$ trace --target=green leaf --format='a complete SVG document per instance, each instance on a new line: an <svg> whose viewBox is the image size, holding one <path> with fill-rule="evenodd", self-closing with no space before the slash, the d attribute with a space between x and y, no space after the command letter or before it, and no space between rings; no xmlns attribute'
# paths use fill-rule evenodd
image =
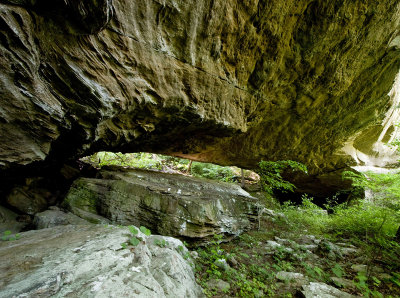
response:
<svg viewBox="0 0 400 298"><path fill-rule="evenodd" d="M138 230L133 226L128 226L129 229L132 234L133 235L137 235L138 234Z"/></svg>
<svg viewBox="0 0 400 298"><path fill-rule="evenodd" d="M143 226L141 226L140 229L140 231L146 235L146 236L150 236L151 235L151 231L145 227Z"/></svg>
<svg viewBox="0 0 400 298"><path fill-rule="evenodd" d="M334 274L338 277L341 278L343 275L344 271L342 267L338 264L337 264L331 269Z"/></svg>
<svg viewBox="0 0 400 298"><path fill-rule="evenodd" d="M133 237L130 239L130 243L134 246L135 246L139 245L140 241L135 237Z"/></svg>
<svg viewBox="0 0 400 298"><path fill-rule="evenodd" d="M127 247L127 243L121 243L121 247L124 249L128 248Z"/></svg>
<svg viewBox="0 0 400 298"><path fill-rule="evenodd" d="M6 236L11 235L11 231L10 230L6 230L5 232L4 230L4 235Z"/></svg>

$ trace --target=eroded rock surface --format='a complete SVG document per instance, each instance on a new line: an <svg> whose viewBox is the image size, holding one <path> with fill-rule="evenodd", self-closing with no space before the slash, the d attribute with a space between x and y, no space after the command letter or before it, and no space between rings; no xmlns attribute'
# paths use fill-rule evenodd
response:
<svg viewBox="0 0 400 298"><path fill-rule="evenodd" d="M84 1L0 0L0 66L0 164L6 185L12 177L35 174L50 165L59 168L64 160L103 150L130 152L144 151L159 152L222 164L234 164L253 169L261 159L275 160L292 159L306 163L315 180L298 182L311 189L321 185L319 192L333 192L342 181L332 182L329 175L359 160L353 149L342 155L336 153L345 145L371 155L372 139L387 140L394 129L392 125L380 125L392 105L388 95L400 66L399 2L394 0L374 1L313 1L307 0L275 1L209 0L171 1L146 0L142 1L120 0Z"/></svg>
<svg viewBox="0 0 400 298"><path fill-rule="evenodd" d="M41 229L53 227L61 225L71 225L69 224L76 225L89 224L89 222L71 213L64 212L58 209L53 207L52 209L42 212L35 214L33 222L35 229Z"/></svg>
<svg viewBox="0 0 400 298"><path fill-rule="evenodd" d="M94 214L102 216L114 223L125 225L143 225L160 234L165 235L193 238L211 238L216 234L223 234L227 236L238 235L251 226L251 220L255 219L258 211L256 199L252 197L238 186L233 184L178 175L168 174L153 171L112 168L114 170L101 170L99 178L80 178L74 182L63 204L67 208L77 215L85 218L87 214Z"/></svg>
<svg viewBox="0 0 400 298"><path fill-rule="evenodd" d="M146 236L140 232L138 236L145 240L135 247L122 248L121 243L127 242L131 236L127 228L107 227L96 225L76 226L68 225L35 231L23 232L17 241L0 241L0 297L9 297L140 297L203 297L202 289L196 284L190 259L186 257L188 251L179 240L170 237L154 236ZM165 245L161 247L156 240L164 240Z"/></svg>
<svg viewBox="0 0 400 298"><path fill-rule="evenodd" d="M318 298L322 297L327 298L348 298L357 297L337 289L324 283L318 282L312 282L307 285L303 285L301 293L303 296L301 297L308 298Z"/></svg>

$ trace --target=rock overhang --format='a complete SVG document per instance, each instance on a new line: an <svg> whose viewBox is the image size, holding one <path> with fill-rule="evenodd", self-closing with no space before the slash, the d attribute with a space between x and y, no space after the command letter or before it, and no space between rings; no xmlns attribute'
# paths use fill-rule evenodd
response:
<svg viewBox="0 0 400 298"><path fill-rule="evenodd" d="M1 21L3 25L1 48L2 66L1 91L1 143L0 164L3 169L15 169L22 165L40 168L102 150L130 152L147 151L163 153L227 165L255 168L261 159L274 160L292 159L305 163L314 179L307 182L325 188L323 176L355 164L350 154L337 154L344 144L373 125L379 127L390 107L389 93L400 66L400 52L396 41L400 22L399 4L394 1L374 2L354 1L350 2L296 1L283 2L243 1L146 1L139 3L125 0L83 1L60 2L67 12L60 16L60 10L54 8L58 2L8 0L2 2ZM15 174L24 175L24 166Z"/></svg>

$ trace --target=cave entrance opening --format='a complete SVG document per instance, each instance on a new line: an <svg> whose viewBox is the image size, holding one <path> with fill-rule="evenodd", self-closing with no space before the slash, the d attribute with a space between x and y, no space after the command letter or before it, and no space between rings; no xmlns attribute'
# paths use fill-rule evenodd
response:
<svg viewBox="0 0 400 298"><path fill-rule="evenodd" d="M255 189L259 184L259 178L258 174L252 171L239 168L235 166L221 166L216 164L200 162L167 155L158 154L146 152L130 153L111 152L101 151L89 156L83 157L80 161L99 169L106 166L112 166L136 169L138 168L163 172L173 174L178 174L197 177L204 178L226 182L238 183L243 187L249 189Z"/></svg>

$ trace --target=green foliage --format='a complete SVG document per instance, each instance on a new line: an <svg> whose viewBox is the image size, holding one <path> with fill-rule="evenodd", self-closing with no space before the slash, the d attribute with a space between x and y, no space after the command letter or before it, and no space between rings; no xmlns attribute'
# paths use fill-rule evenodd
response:
<svg viewBox="0 0 400 298"><path fill-rule="evenodd" d="M366 297L382 298L384 297L379 291L371 289L371 285L373 287L377 287L380 285L381 281L375 277L369 278L364 274L366 273L359 272L353 282L357 289ZM368 282L370 278L371 282Z"/></svg>
<svg viewBox="0 0 400 298"><path fill-rule="evenodd" d="M400 173L393 173L381 174L370 172L362 173L347 171L343 172L343 179L351 179L353 187L358 187L364 189L368 189L372 191L374 196L373 200L375 204L382 206L386 206L395 210L400 210Z"/></svg>
<svg viewBox="0 0 400 298"><path fill-rule="evenodd" d="M140 240L138 238L134 237L132 237L129 241L129 242L131 245L136 246L140 244Z"/></svg>
<svg viewBox="0 0 400 298"><path fill-rule="evenodd" d="M193 162L191 168L191 174L196 177L201 177L210 179L223 181L228 182L234 181L233 180L234 174L230 167L224 167L217 165L209 163L207 163Z"/></svg>
<svg viewBox="0 0 400 298"><path fill-rule="evenodd" d="M142 238L137 236L139 232L137 228L133 226L128 226L128 228L133 237L130 238L128 243L121 243L121 245L123 249L127 248L129 244L135 247L136 246L138 246L143 239ZM139 229L141 232L147 236L149 236L151 235L151 231L145 227L143 226L142 225Z"/></svg>
<svg viewBox="0 0 400 298"><path fill-rule="evenodd" d="M198 249L199 257L196 261L196 276L199 283L205 290L206 296L211 297L216 295L219 296L223 294L230 296L249 297L275 297L274 275L265 267L254 264L254 260L258 260L261 256L255 255L250 256L244 252L240 251L240 247L236 247L238 254L233 253L227 254L225 250L221 247L222 236L216 236L212 242L204 248ZM215 289L209 289L207 286L207 281L216 278L229 282L230 287L218 293ZM236 258L238 262L237 268L231 268L224 270L215 265L220 259L229 260L232 258ZM246 244L252 244L255 240L251 235L243 235L242 238ZM243 246L249 249L249 245Z"/></svg>
<svg viewBox="0 0 400 298"><path fill-rule="evenodd" d="M134 236L138 234L138 230L133 226L128 226L128 228L132 235L134 235Z"/></svg>
<svg viewBox="0 0 400 298"><path fill-rule="evenodd" d="M295 171L299 171L307 173L307 169L306 166L298 162L289 160L283 161L275 161L277 162L269 161L261 161L259 164L259 168L258 173L260 176L260 181L263 188L268 194L272 194L275 189L283 192L294 191L295 187L293 184L283 179L282 174L285 171L290 170Z"/></svg>
<svg viewBox="0 0 400 298"><path fill-rule="evenodd" d="M151 231L145 227L143 226L142 226L139 228L141 232L147 236L150 236L151 235Z"/></svg>
<svg viewBox="0 0 400 298"><path fill-rule="evenodd" d="M325 210L313 203L313 198L308 196L305 193L302 197L302 204L298 206L289 201L284 202L281 208L284 214L285 214L292 226L292 227L300 230L306 228L312 233L317 234L321 234L326 228L329 223L329 218ZM284 221L282 224L287 225Z"/></svg>
<svg viewBox="0 0 400 298"><path fill-rule="evenodd" d="M160 247L163 248L168 246L168 242L164 239L155 239L154 243Z"/></svg>
<svg viewBox="0 0 400 298"><path fill-rule="evenodd" d="M2 236L1 239L3 241L14 241L20 239L21 235L18 233L17 233L14 235L11 234L13 233L9 230L5 230L7 231L4 231Z"/></svg>
<svg viewBox="0 0 400 298"><path fill-rule="evenodd" d="M356 236L371 246L371 251L379 251L388 263L397 263L394 261L400 257L400 250L393 249L400 247L399 240L395 241L400 221L400 173L379 174L368 172L364 174L362 173L344 172L342 176L346 179L351 179L353 186L371 190L374 197L367 200L362 200L351 206L343 205L336 208L332 221L332 228L337 230L345 235Z"/></svg>
<svg viewBox="0 0 400 298"><path fill-rule="evenodd" d="M158 169L158 170L162 169L162 160L155 155L148 153L133 153L127 154L108 152L99 152L85 159L84 159L99 167L114 165L116 166L131 167L135 168Z"/></svg>
<svg viewBox="0 0 400 298"><path fill-rule="evenodd" d="M335 264L335 265L331 270L334 274L336 277L341 278L343 277L344 273L344 269L339 264Z"/></svg>
<svg viewBox="0 0 400 298"><path fill-rule="evenodd" d="M304 265L304 269L305 269L308 276L316 280L322 281L325 282L328 278L328 274L324 272L325 271L321 268L317 266L312 266L306 263L302 265Z"/></svg>
<svg viewBox="0 0 400 298"><path fill-rule="evenodd" d="M338 205L334 210L336 211L330 216L329 229L346 237L357 237L362 239L378 237L379 236L386 238L392 238L395 236L397 229L397 223L399 219L399 214L391 209L383 206L376 205L376 204L364 201L361 201L353 205L349 206L346 204Z"/></svg>

